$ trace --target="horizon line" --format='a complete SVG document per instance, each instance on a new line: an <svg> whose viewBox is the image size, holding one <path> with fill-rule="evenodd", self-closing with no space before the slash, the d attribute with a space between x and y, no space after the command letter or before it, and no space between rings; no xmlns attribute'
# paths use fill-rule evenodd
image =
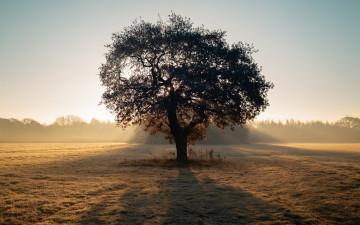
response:
<svg viewBox="0 0 360 225"><path fill-rule="evenodd" d="M257 122L264 122L287 123L291 123L295 122L306 123L318 122L327 123L335 123L342 119L350 117L351 118L359 118L359 117L348 115L347 115L333 121L325 120L314 119L308 120L302 120L293 118L283 119L266 118L249 120L248 122L243 125L250 123ZM12 119L20 121L29 120L35 121L42 125L50 125L55 123L57 119L62 118L66 118L71 116L80 119L80 122L84 122L90 124L92 120L96 120L100 122L105 122L116 123L115 119L111 120L110 119L106 120L102 120L95 117L92 117L92 118L88 120L84 119L79 116L72 114L66 114L68 115L60 116L56 117L51 123L43 122L37 120L30 117L25 117L21 119L13 117L7 117L9 118L1 117L0 115L0 119L6 119L10 120Z"/></svg>

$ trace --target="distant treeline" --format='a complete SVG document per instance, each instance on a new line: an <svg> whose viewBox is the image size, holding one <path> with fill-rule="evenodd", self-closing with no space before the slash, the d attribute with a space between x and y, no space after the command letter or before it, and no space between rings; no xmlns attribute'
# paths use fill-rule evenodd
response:
<svg viewBox="0 0 360 225"><path fill-rule="evenodd" d="M16 120L18 119L0 119L0 141L3 142L108 142L127 141L126 138L131 130L126 132L109 122L104 122L94 119L92 119L90 123L83 121L80 117L74 116L58 117L53 124L48 125L44 125L34 120L30 119Z"/></svg>
<svg viewBox="0 0 360 225"><path fill-rule="evenodd" d="M292 120L288 120L285 122L276 122L272 120L255 122L249 123L250 130L249 141L252 142L360 142L360 119L352 117L345 117L333 123L318 121L303 122Z"/></svg>
<svg viewBox="0 0 360 225"><path fill-rule="evenodd" d="M71 116L61 117L57 118L54 123L47 125L42 124L32 119L25 119L21 120L13 119L4 119L0 118L0 142L126 142L141 143L164 144L169 143L162 136L156 137L151 136L143 131L141 127L130 127L124 130L118 127L112 122L105 122L93 119L88 123L83 120L79 117L70 115ZM323 122L319 121L303 122L291 120L285 122L265 121L250 122L246 126L240 127L236 127L234 131L228 129L222 131L211 125L207 132L207 138L197 143L202 144L235 144L261 142L360 142L360 118L346 117L334 123Z"/></svg>
<svg viewBox="0 0 360 225"><path fill-rule="evenodd" d="M0 118L0 142L120 142L143 143L164 144L168 143L161 134L157 137L150 136L140 127L130 127L124 130L112 122L106 122L93 119L88 123L77 116L70 115L68 116L57 118L54 123L48 125L44 125L32 119L25 119L21 120L15 119L6 119ZM248 129L244 128L238 129L229 136L214 127L208 130L208 139L201 142L208 144L221 144L225 142L233 144L246 141ZM239 138L230 138L236 136Z"/></svg>

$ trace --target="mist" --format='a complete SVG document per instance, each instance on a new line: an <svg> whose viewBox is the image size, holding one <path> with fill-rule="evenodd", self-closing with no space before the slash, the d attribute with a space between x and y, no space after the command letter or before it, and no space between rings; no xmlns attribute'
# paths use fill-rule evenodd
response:
<svg viewBox="0 0 360 225"><path fill-rule="evenodd" d="M107 121L107 122L92 119L89 123L76 116L71 115L63 117L59 117L50 125L41 124L33 119L25 119L21 120L0 118L0 142L122 142L135 143L158 144L169 144L162 134L155 137L143 131L142 127L134 126L129 127L124 130L116 125L114 122ZM326 143L359 142L360 138L360 119L352 117L345 117L333 123L317 121L300 122L302 121L289 120L285 122L269 120L263 121L250 122L244 126L235 127L234 131L227 129L223 131L211 125L207 131L207 136L204 140L196 142L197 144L220 145L228 145L248 143L258 143L265 142L269 143L288 142L321 142Z"/></svg>
<svg viewBox="0 0 360 225"><path fill-rule="evenodd" d="M116 127L114 123L101 121L94 119L93 118L89 124L79 117L71 115L70 116L60 117L55 120L53 124L47 125L42 124L32 119L25 119L21 120L15 119L0 119L0 142L128 142L134 130L131 128L124 130L120 128Z"/></svg>
<svg viewBox="0 0 360 225"><path fill-rule="evenodd" d="M288 120L285 122L280 121L276 122L272 120L253 122L248 125L250 129L249 140L251 142L285 142L292 143L296 142L325 143L335 143L358 142L360 141L360 119L352 117L345 117L333 123L318 121L310 121L304 122L292 120Z"/></svg>

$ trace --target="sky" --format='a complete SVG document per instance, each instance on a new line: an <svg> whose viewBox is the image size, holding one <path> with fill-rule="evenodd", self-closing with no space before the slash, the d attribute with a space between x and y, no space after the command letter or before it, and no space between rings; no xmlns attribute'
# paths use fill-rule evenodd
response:
<svg viewBox="0 0 360 225"><path fill-rule="evenodd" d="M241 41L252 44L258 51L254 56L267 80L273 82L275 86L268 94L270 106L255 119L281 120L292 119L304 121L319 120L332 122L346 116L360 117L360 74L359 70L360 50L360 0L340 0L304 0L300 1L290 0L219 0L184 0L180 1L158 0L105 1L79 0L34 0L30 1L8 0L0 0L0 118L31 118L43 123L51 124L57 117L68 115L77 115L88 121L94 118L113 121L114 117L99 103L104 90L99 81L99 68L105 61L104 54L109 50L103 45L110 44L112 33L120 32L137 18L155 22L159 15L165 19L172 11L193 20L195 26L202 26L209 29L220 29L227 32L227 42L232 43Z"/></svg>

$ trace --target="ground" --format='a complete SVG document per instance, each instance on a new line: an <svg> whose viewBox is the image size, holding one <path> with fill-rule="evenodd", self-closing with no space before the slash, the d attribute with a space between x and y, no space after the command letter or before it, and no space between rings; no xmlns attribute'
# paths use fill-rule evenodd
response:
<svg viewBox="0 0 360 225"><path fill-rule="evenodd" d="M248 144L232 146L212 146L217 152L226 157L222 162L212 164L177 167L145 163L139 159L150 159L149 151L155 154L174 151L174 147L165 145L144 145L91 143L75 144L39 144L29 143L15 144L2 143L0 147L0 224L358 224L360 220L360 144ZM195 146L204 149L210 146Z"/></svg>

